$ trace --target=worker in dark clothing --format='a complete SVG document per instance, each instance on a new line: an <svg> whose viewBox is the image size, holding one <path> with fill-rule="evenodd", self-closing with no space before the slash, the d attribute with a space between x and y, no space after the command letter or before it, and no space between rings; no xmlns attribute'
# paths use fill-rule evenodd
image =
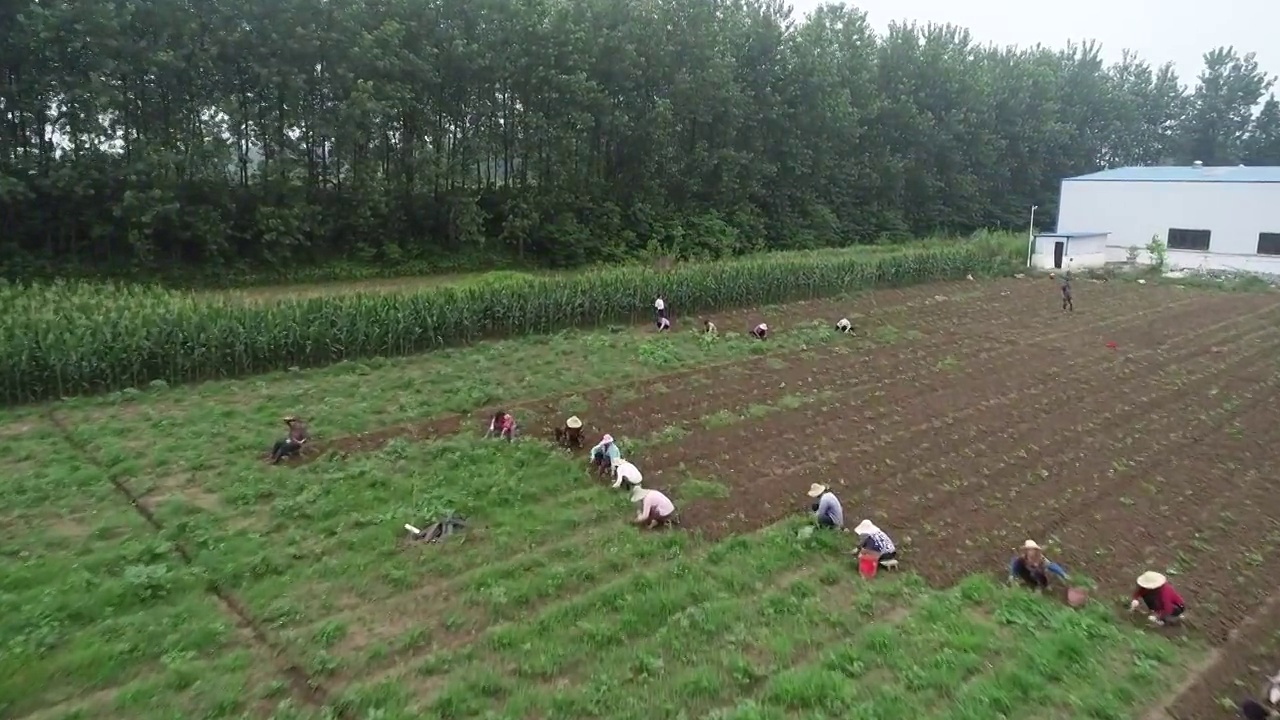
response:
<svg viewBox="0 0 1280 720"><path fill-rule="evenodd" d="M297 416L290 415L282 419L289 429L287 437L275 443L272 450L271 457L272 464L277 464L285 458L299 455L308 438L308 429L306 423Z"/></svg>

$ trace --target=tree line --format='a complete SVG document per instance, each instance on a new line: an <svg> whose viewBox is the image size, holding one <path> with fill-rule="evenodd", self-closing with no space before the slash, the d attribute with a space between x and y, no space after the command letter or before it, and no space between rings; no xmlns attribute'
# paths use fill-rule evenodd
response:
<svg viewBox="0 0 1280 720"><path fill-rule="evenodd" d="M1032 203L1050 224L1060 179L1106 167L1167 163L1280 164L1280 107L1253 56L1226 47L1207 52L1199 79L1189 89L1170 66L1155 67L1132 55L1108 65L1091 42L1060 49L991 47L956 26L895 25L879 36L855 7L830 3L799 19L777 0L17 0L0 5L0 254L9 275L63 270L280 269L340 259L383 264L504 256L558 267L640 256L712 257L765 249L846 245L989 227L1024 227Z"/></svg>

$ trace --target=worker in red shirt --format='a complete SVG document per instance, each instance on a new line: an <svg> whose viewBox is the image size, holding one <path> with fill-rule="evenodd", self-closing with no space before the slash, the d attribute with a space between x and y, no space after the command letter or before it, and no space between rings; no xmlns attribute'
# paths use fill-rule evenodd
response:
<svg viewBox="0 0 1280 720"><path fill-rule="evenodd" d="M1144 603L1152 613L1148 619L1153 623L1164 626L1182 616L1186 608L1182 597L1168 582L1166 577L1158 572L1149 571L1141 574L1137 579L1137 588L1133 594L1129 611L1135 611Z"/></svg>
<svg viewBox="0 0 1280 720"><path fill-rule="evenodd" d="M514 436L515 422L513 416L504 410L499 410L494 416L485 437L496 435L509 441L513 440Z"/></svg>

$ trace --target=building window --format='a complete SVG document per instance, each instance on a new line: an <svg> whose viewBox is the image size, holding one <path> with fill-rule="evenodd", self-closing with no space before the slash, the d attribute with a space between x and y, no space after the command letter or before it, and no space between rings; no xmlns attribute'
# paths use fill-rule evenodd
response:
<svg viewBox="0 0 1280 720"><path fill-rule="evenodd" d="M1209 230L1199 230L1170 228L1167 237L1167 248L1171 250L1184 250L1205 252L1209 250L1211 233Z"/></svg>
<svg viewBox="0 0 1280 720"><path fill-rule="evenodd" d="M1260 255L1280 255L1280 233L1260 233L1256 252Z"/></svg>

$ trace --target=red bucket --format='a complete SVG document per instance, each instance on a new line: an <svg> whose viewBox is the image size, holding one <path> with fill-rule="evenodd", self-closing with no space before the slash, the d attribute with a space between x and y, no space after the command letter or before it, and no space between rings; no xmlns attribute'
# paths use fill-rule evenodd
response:
<svg viewBox="0 0 1280 720"><path fill-rule="evenodd" d="M862 577L869 579L874 578L878 569L878 558L873 555L860 555L859 560L859 571Z"/></svg>

